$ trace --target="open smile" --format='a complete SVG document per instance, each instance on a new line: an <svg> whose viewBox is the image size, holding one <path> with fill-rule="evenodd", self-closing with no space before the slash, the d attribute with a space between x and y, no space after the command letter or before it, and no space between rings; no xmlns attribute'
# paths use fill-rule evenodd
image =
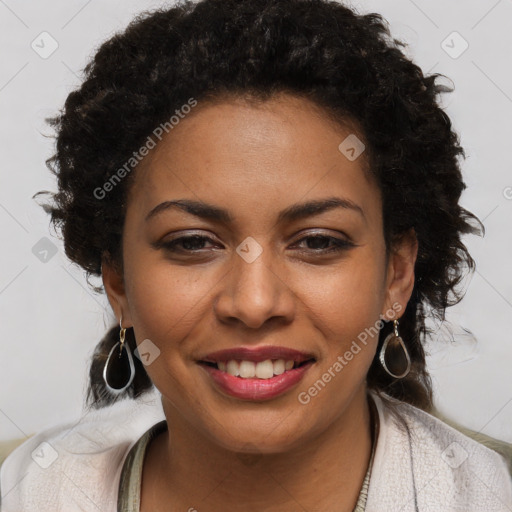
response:
<svg viewBox="0 0 512 512"><path fill-rule="evenodd" d="M315 362L316 358L306 353L282 347L269 346L252 349L242 347L215 352L198 361L199 365L220 389L231 396L247 400L266 400L271 399L284 393L296 385Z"/></svg>

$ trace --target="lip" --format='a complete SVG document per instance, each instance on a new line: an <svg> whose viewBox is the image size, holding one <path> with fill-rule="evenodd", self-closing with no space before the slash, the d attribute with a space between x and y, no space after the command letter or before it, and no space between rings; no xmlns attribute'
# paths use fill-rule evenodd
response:
<svg viewBox="0 0 512 512"><path fill-rule="evenodd" d="M285 347L268 345L254 348L244 347L237 347L216 351L208 354L197 361L215 363L220 362L226 362L230 360L245 360L257 363L269 359L277 360L276 359L292 360L297 363L301 363L310 359L316 359L315 354L308 353Z"/></svg>
<svg viewBox="0 0 512 512"><path fill-rule="evenodd" d="M283 394L298 384L307 371L317 362L312 360L307 362L301 366L288 370L281 374L268 379L250 378L243 378L231 375L214 367L198 362L198 366L203 369L218 387L225 393L229 395L243 400L260 401L269 400Z"/></svg>

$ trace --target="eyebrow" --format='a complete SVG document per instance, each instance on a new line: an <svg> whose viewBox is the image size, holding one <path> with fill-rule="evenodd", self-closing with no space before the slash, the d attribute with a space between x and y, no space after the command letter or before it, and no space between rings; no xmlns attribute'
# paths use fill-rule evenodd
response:
<svg viewBox="0 0 512 512"><path fill-rule="evenodd" d="M366 218L363 209L358 205L347 198L335 197L328 198L293 204L280 212L277 219L278 223L290 222L302 219L311 216L320 214L336 208L341 208L354 211L360 214L366 222ZM177 199L163 202L154 207L148 214L145 220L147 221L164 211L171 209L179 209L185 212L198 217L227 224L233 223L235 219L227 210L218 207L201 201L186 199Z"/></svg>

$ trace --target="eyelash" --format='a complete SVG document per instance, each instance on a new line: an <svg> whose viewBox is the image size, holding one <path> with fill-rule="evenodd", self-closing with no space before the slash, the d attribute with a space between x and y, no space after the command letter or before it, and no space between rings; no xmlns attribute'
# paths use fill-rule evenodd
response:
<svg viewBox="0 0 512 512"><path fill-rule="evenodd" d="M299 251L303 253L312 251L317 254L322 255L345 251L356 246L353 243L348 241L326 235L309 235L299 239L296 243L303 242L310 239L324 239L329 241L335 245L327 249L305 249ZM170 252L177 252L193 254L198 252L201 249L194 250L186 249L176 250L176 246L181 242L188 240L192 240L201 241L205 240L215 243L211 238L200 235L191 235L177 238L168 242L161 242L159 245Z"/></svg>

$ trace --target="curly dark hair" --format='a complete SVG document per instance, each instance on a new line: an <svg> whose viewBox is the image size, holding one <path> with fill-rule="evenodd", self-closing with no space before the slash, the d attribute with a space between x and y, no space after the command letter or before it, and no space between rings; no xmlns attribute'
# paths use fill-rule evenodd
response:
<svg viewBox="0 0 512 512"><path fill-rule="evenodd" d="M43 205L56 229L62 233L66 255L85 270L88 278L101 275L102 258L106 258L122 271L121 239L127 194L136 169L111 190L106 201L93 192L109 180L151 133L192 97L204 102L236 97L264 101L280 91L309 99L324 109L325 115L342 124L348 121L357 124L366 145L365 157L382 194L384 233L388 254L401 235L414 228L419 246L415 270L416 280L411 298L399 323L410 354L413 368L405 379L393 379L383 370L376 356L367 375L367 387L430 411L433 405L432 387L425 360L423 345L430 330L424 321L428 318L445 319L445 309L461 300L464 294L458 289L466 270L473 271L475 264L461 238L464 233L483 234L485 228L475 216L458 204L464 185L458 159L465 156L449 118L437 102L440 92L453 91L436 82L440 74L427 75L401 51L405 44L391 37L387 22L377 13L362 15L334 0L185 0L175 5L138 15L125 30L103 43L85 68L82 85L68 95L64 109L47 121L57 132L55 154L45 162L58 179L58 192L51 194L52 203ZM90 407L102 407L118 399L108 394L101 373L108 352L118 339L118 326L113 326L99 343L92 359L87 397ZM136 398L154 386L140 361L135 357L137 377L123 396ZM393 324L386 322L379 335L379 348ZM132 350L136 347L132 328L127 331L127 341Z"/></svg>

